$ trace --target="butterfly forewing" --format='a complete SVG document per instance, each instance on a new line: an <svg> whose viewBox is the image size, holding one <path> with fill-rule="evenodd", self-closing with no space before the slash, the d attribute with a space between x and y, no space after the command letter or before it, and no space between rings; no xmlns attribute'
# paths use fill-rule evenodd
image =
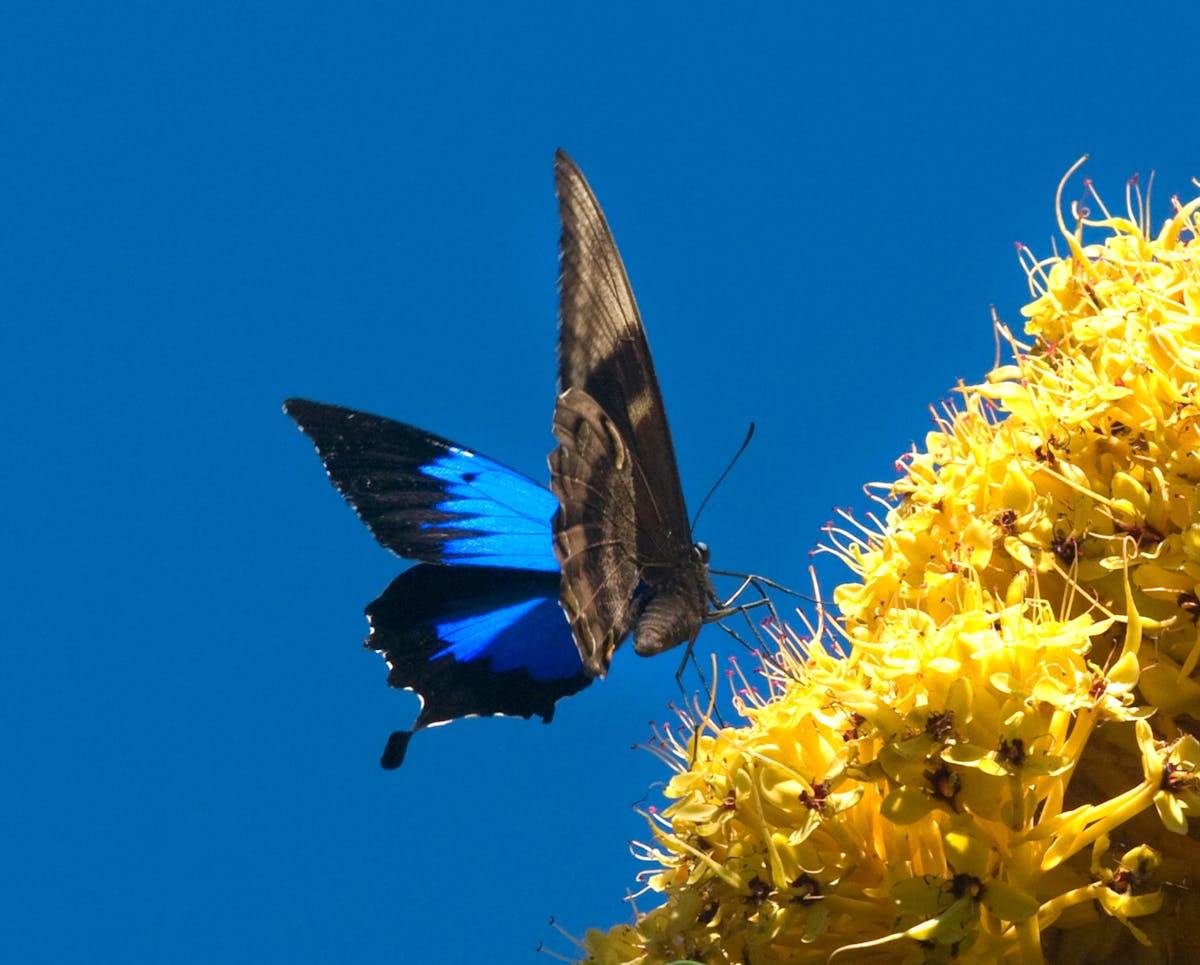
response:
<svg viewBox="0 0 1200 965"><path fill-rule="evenodd" d="M670 540L670 545L641 547L653 558L665 558L679 545L691 547L690 529L665 410L640 314L621 257L601 208L581 171L563 151L556 153L556 184L561 222L560 267L559 389L580 388L599 403L632 453L639 512L657 516L658 525L645 527L638 533L641 540Z"/></svg>
<svg viewBox="0 0 1200 965"><path fill-rule="evenodd" d="M558 505L552 493L534 481L490 459L426 431L389 419L345 407L291 398L283 406L317 448L331 481L382 545L402 557L419 561L488 567L508 567L554 572L558 568L548 536L548 523Z"/></svg>

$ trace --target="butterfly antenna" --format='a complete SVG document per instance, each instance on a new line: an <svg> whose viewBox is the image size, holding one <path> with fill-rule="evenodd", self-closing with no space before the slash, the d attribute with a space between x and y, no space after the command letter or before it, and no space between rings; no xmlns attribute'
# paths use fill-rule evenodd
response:
<svg viewBox="0 0 1200 965"><path fill-rule="evenodd" d="M702 502L693 519L691 525L693 532L706 505L716 490L732 469L752 439L755 429L755 423L751 422L743 442L728 465L710 489Z"/></svg>

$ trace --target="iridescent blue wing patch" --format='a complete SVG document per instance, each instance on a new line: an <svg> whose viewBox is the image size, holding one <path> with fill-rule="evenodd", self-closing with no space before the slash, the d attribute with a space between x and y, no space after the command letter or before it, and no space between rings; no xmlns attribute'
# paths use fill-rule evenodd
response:
<svg viewBox="0 0 1200 965"><path fill-rule="evenodd" d="M387 768L400 766L413 731L463 717L498 715L552 719L556 700L580 691L590 683L559 602L560 571L554 555L551 521L558 504L552 493L529 478L475 452L415 427L347 408L292 398L283 407L315 445L333 484L385 549L421 563L401 574L366 610L371 629L365 645L383 655L389 666L389 684L418 693L423 706L411 730L394 732L380 762Z"/></svg>
<svg viewBox="0 0 1200 965"><path fill-rule="evenodd" d="M559 574L504 568L442 567L423 563L402 573L366 611L371 630L364 646L380 653L390 666L389 684L418 693L423 706L411 730L393 733L381 762L385 768L399 767L412 733L424 727L470 716L501 715L552 720L556 700L580 691L590 683L559 602Z"/></svg>
<svg viewBox="0 0 1200 965"><path fill-rule="evenodd" d="M292 398L283 407L316 446L331 481L382 545L401 557L418 561L473 566L496 566L558 573L549 523L558 506L554 495L533 480L488 458L424 430L348 408Z"/></svg>

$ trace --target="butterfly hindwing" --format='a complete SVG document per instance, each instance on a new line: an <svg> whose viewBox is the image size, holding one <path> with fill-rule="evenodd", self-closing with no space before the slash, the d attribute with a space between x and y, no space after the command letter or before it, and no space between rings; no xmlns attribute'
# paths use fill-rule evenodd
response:
<svg viewBox="0 0 1200 965"><path fill-rule="evenodd" d="M615 242L596 198L576 165L560 150L554 164L562 230L560 253L559 397L553 422L558 446L551 457L551 487L559 502L554 547L563 572L562 601L588 672L601 676L606 672L613 650L632 628L636 652L647 656L694 639L704 620L712 590L705 559L693 543L668 424L642 321Z"/></svg>
<svg viewBox="0 0 1200 965"><path fill-rule="evenodd" d="M578 692L590 683L558 602L559 575L520 569L448 567L422 563L400 574L366 610L371 631L364 645L380 653L389 664L389 685L418 693L423 707L411 730L394 734L382 761L386 768L400 765L410 732L463 717L498 715L551 720L556 700Z"/></svg>
<svg viewBox="0 0 1200 965"><path fill-rule="evenodd" d="M641 577L636 552L637 519L635 514L632 464L622 439L597 402L582 389L569 388L559 397L554 416L554 432L561 444L550 456L552 478L562 507L556 521L555 546L564 567L561 596L563 608L573 628L589 672L602 677L615 649L632 631L638 613L632 601Z"/></svg>

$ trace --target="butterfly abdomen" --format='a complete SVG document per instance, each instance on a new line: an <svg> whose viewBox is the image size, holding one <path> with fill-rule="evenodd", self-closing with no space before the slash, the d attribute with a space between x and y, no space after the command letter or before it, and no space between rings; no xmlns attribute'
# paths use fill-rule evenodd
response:
<svg viewBox="0 0 1200 965"><path fill-rule="evenodd" d="M696 560L690 558L687 563L677 564L672 570L668 581L658 585L650 595L637 621L634 631L634 649L640 656L652 656L681 644L693 642L700 631L707 608L707 590L709 579L706 568Z"/></svg>

